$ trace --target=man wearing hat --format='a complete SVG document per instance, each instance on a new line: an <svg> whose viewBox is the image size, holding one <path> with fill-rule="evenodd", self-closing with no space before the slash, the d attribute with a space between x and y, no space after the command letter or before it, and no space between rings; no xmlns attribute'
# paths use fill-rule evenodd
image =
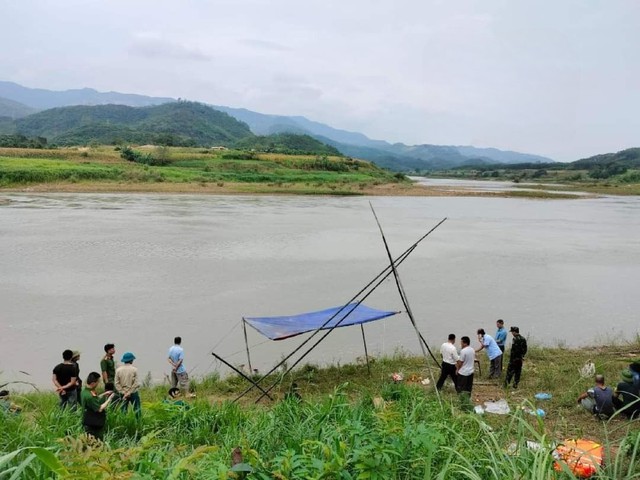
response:
<svg viewBox="0 0 640 480"><path fill-rule="evenodd" d="M506 389L511 382L512 378L514 379L513 388L516 389L520 381L523 362L527 351L527 344L526 340L519 332L519 327L513 326L509 329L513 336L511 351L504 386Z"/></svg>
<svg viewBox="0 0 640 480"><path fill-rule="evenodd" d="M122 403L122 410L126 412L130 403L139 419L141 412L140 397L138 392L140 385L138 378L137 368L133 366L133 362L136 358L134 354L130 352L125 352L120 360L123 364L116 369L115 378L115 387L120 396L120 400Z"/></svg>
<svg viewBox="0 0 640 480"><path fill-rule="evenodd" d="M82 381L80 377L80 371L79 362L81 355L80 350L73 350L73 354L72 361L76 368L76 391L77 399L79 400L81 396L82 388Z"/></svg>
<svg viewBox="0 0 640 480"><path fill-rule="evenodd" d="M617 385L613 394L613 401L616 408L629 418L636 418L640 417L640 393L635 385L632 371L628 368L621 371L621 382Z"/></svg>

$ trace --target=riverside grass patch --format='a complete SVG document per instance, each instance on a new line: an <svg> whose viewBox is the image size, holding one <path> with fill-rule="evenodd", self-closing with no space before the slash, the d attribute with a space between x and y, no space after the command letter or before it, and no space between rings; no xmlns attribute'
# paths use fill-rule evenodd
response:
<svg viewBox="0 0 640 480"><path fill-rule="evenodd" d="M576 396L594 382L589 378L580 378L578 370L593 358L597 373L604 373L610 385L637 350L637 341L633 344L578 349L531 347L524 366L523 379L517 391L503 390L498 384L478 378L474 390L474 403L506 396L511 409L510 415L470 414L448 384L439 396L420 382L408 379L428 376L423 359L402 354L372 360L370 377L363 363L322 367L305 363L284 378L275 373L269 378L283 383L273 391L277 401L254 405L257 394L235 404L230 401L248 385L237 375L221 378L216 373L191 382L197 398L188 402L189 409L162 402L167 386L143 388L143 419L110 408L104 445L91 440L82 433L80 413L68 411L60 412L54 393L33 393L15 396L14 400L25 408L20 415L0 415L0 478L31 479L67 478L78 479L394 479L561 480L577 478L566 468L555 473L553 450L564 438L589 438L604 445L606 461L596 478L600 480L628 480L640 478L640 430L638 422L614 418L607 422L598 421L576 406ZM242 450L244 467L252 471L243 473L231 470L231 454L237 446ZM534 404L533 395L540 390L552 393L554 397L542 404ZM300 388L301 400L284 395L294 381ZM542 406L548 412L544 418L527 412ZM394 372L401 372L406 380L397 383L390 380ZM486 373L487 361L483 354L479 358Z"/></svg>
<svg viewBox="0 0 640 480"><path fill-rule="evenodd" d="M393 397L382 408L374 406L373 397L365 395L354 401L341 387L311 402L289 398L267 408L242 406L228 402L213 404L199 399L188 408L159 402L144 402L142 420L115 410L109 412L105 444L82 435L79 413L71 411L60 412L55 405L36 405L29 415L2 416L0 435L0 478L31 479L65 478L82 479L223 479L234 478L267 479L488 479L559 480L576 478L568 469L554 474L552 452L556 443L546 432L541 421L531 419L521 410L506 419L501 429L494 429L482 417L459 411L454 404L440 401L435 397L425 397L423 389L416 386L401 384L393 386ZM630 435L616 451L609 451L611 462L600 471L599 479L637 479L637 456L640 452L640 435ZM233 471L230 463L231 453L237 446L242 450L244 463L250 471L245 478Z"/></svg>

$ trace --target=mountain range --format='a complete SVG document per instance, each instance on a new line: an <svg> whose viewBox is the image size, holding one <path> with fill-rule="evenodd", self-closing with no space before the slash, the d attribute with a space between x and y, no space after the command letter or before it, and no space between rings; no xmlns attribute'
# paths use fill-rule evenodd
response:
<svg viewBox="0 0 640 480"><path fill-rule="evenodd" d="M540 156L491 148L477 148L472 146L418 145L392 144L382 140L373 140L360 133L342 130L299 116L287 116L263 114L245 109L216 105L211 105L214 109L225 113L246 125L256 135L268 135L284 133L306 134L337 149L345 155L371 161L382 167L397 171L418 171L453 167L472 164L497 164L554 162L548 158ZM12 82L0 81L0 130L12 133L61 136L63 131L47 131L24 127L33 123L26 120L39 111L71 106L111 105L112 110L117 110L116 106L145 107L175 102L177 99L113 92L100 92L90 88L61 91L28 88ZM104 141L116 131L126 141L131 138L128 125L109 123L109 119L101 119L99 128L91 127L85 122L83 135L77 138L86 138L87 132L96 136L95 141ZM67 134L64 143L72 141L74 137ZM178 137L183 136L181 132L173 132ZM65 112L65 117L74 116ZM36 119L43 113L36 114Z"/></svg>

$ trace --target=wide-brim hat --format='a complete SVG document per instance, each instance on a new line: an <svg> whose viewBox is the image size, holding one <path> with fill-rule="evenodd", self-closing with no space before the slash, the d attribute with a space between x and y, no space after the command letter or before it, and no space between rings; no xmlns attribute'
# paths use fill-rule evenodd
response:
<svg viewBox="0 0 640 480"><path fill-rule="evenodd" d="M80 357L81 353L81 352L77 350L73 350L72 357L72 359L79 357Z"/></svg>
<svg viewBox="0 0 640 480"><path fill-rule="evenodd" d="M623 369L621 372L621 378L624 382L631 383L633 382L633 373L628 369Z"/></svg>
<svg viewBox="0 0 640 480"><path fill-rule="evenodd" d="M135 355L131 352L128 352L124 353L121 359L121 360L123 363L127 363L131 362L136 359Z"/></svg>

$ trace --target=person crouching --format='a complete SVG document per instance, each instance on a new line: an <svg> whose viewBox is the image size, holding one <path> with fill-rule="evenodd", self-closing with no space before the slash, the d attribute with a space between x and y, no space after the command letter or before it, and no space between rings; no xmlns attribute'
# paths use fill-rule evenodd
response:
<svg viewBox="0 0 640 480"><path fill-rule="evenodd" d="M106 391L101 394L96 393L96 389L100 381L100 374L96 372L91 372L87 378L86 385L82 391L81 396L81 401L83 408L83 426L87 434L102 441L104 429L106 422L106 409L110 403L112 398L112 391Z"/></svg>

